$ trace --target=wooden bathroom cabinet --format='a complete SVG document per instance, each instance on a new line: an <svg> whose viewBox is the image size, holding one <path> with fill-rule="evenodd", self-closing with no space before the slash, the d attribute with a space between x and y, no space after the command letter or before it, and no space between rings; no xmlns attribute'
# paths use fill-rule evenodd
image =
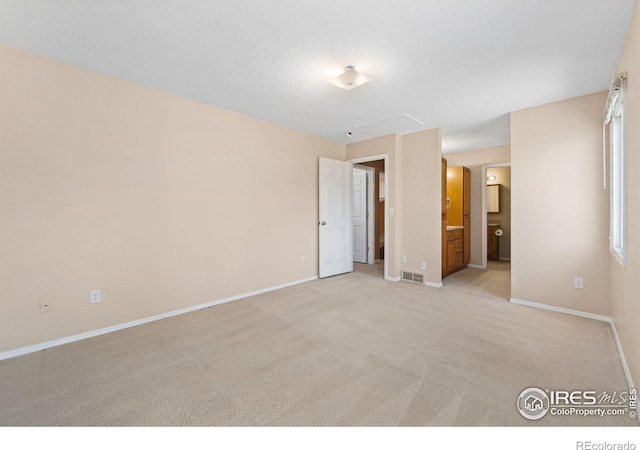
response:
<svg viewBox="0 0 640 450"><path fill-rule="evenodd" d="M465 167L447 167L446 160L443 160L443 254L442 272L444 276L466 267L470 260L470 243L471 239L470 212L470 170ZM457 227L453 230L447 228Z"/></svg>

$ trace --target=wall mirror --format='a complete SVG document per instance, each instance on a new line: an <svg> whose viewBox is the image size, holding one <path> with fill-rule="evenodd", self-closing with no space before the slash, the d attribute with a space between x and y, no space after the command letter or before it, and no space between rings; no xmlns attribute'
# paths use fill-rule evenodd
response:
<svg viewBox="0 0 640 450"><path fill-rule="evenodd" d="M487 213L500 213L500 187L499 183L494 185L487 185Z"/></svg>

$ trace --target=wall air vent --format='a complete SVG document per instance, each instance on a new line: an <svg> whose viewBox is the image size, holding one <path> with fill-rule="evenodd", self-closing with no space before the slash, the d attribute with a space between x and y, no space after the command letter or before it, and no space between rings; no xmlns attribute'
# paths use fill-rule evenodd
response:
<svg viewBox="0 0 640 450"><path fill-rule="evenodd" d="M404 271L402 273L402 280L405 281L411 281L420 283L424 283L424 275L422 274L418 274L410 272Z"/></svg>

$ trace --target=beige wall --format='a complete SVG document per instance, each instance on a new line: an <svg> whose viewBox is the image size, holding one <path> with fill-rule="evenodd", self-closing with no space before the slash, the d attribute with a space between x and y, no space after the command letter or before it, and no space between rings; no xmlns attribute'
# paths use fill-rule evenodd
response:
<svg viewBox="0 0 640 450"><path fill-rule="evenodd" d="M511 113L511 117L512 209L512 298L610 316L609 265L608 235L609 231L609 195L602 187L602 113L607 93L599 93ZM584 278L584 289L574 289L574 277Z"/></svg>
<svg viewBox="0 0 640 450"><path fill-rule="evenodd" d="M401 196L400 175L400 136L394 134L390 135L346 145L346 160L354 160L384 155L388 155L388 166L385 171L388 194L386 201L387 208L394 208L394 216L388 216L388 240L385 244L387 254L388 274L390 278L398 278L400 274L400 222L402 213L400 200Z"/></svg>
<svg viewBox="0 0 640 450"><path fill-rule="evenodd" d="M0 141L0 352L208 302L317 275L318 156L345 160L343 145L24 52L0 46L0 92L1 118ZM102 302L91 306L88 295L93 288L102 290ZM49 300L54 311L39 314L39 299Z"/></svg>
<svg viewBox="0 0 640 450"><path fill-rule="evenodd" d="M636 3L634 12L626 38L617 72L627 72L628 77L627 86L626 111L627 184L627 261L626 268L622 268L613 257L609 256L611 267L611 283L612 315L632 378L637 386L640 381L640 236L640 162L640 92L640 22L640 3Z"/></svg>
<svg viewBox="0 0 640 450"><path fill-rule="evenodd" d="M496 222L500 222L500 227L504 234L499 239L499 257L502 259L510 259L511 252L510 248L511 236L511 171L510 167L487 168L487 176L495 176L496 180L486 183L491 184L500 184L500 213L487 213L487 223Z"/></svg>
<svg viewBox="0 0 640 450"><path fill-rule="evenodd" d="M386 180L388 188L387 207L394 209L394 215L388 215L388 256L389 278L400 279L402 269L425 274L426 281L438 284L441 280L440 201L440 184L441 132L438 128L401 136L395 134L350 144L346 148L347 160L355 160L388 154L388 166L386 172ZM427 271L420 270L420 261L426 261ZM407 255L408 264L401 263L401 254ZM409 195L405 199L405 189Z"/></svg>
<svg viewBox="0 0 640 450"><path fill-rule="evenodd" d="M483 240L482 237L482 185L486 183L486 179L482 176L482 166L485 165L509 163L511 159L510 152L510 145L462 152L450 153L443 155L447 161L449 166L464 166L470 169L471 193L471 212L470 216L471 222L471 252L469 264L476 266L483 266L482 253Z"/></svg>
<svg viewBox="0 0 640 450"><path fill-rule="evenodd" d="M441 249L442 245L441 230L441 129L433 129L402 136L401 141L402 167L401 171L402 191L402 223L401 254L407 256L407 262L402 264L402 269L415 273L425 273L425 281L436 284L440 284L442 277ZM426 271L420 268L420 262L426 262Z"/></svg>

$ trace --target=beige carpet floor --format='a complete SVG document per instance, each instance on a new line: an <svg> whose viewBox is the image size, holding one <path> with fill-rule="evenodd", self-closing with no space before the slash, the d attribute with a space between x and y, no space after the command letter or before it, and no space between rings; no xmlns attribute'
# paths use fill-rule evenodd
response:
<svg viewBox="0 0 640 450"><path fill-rule="evenodd" d="M509 304L509 263L497 262L487 270L466 269L446 278L444 288L437 289L407 282L390 283L382 280L382 265L371 266L357 265L355 273L319 280L0 362L0 425L217 425L260 425L275 426L318 425L440 426L447 425L572 425L587 426L637 425L637 421L624 417L587 418L547 416L535 423L522 418L516 409L516 398L525 387L623 391L628 389L609 325L587 319Z"/></svg>

